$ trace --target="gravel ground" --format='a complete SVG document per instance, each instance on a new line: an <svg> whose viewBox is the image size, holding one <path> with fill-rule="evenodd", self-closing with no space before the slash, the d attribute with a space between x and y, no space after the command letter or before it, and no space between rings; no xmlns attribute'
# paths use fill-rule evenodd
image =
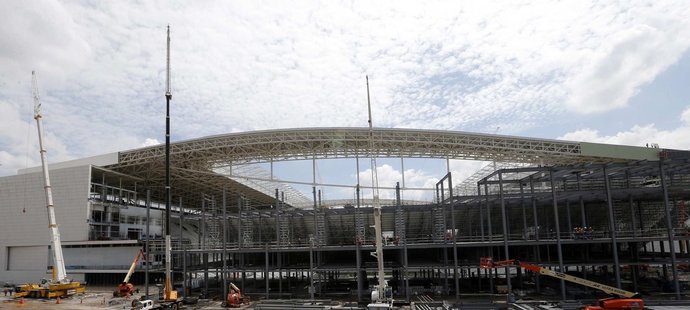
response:
<svg viewBox="0 0 690 310"><path fill-rule="evenodd" d="M88 286L85 294L60 300L60 304L54 299L49 300L25 298L23 305L18 300L11 297L0 294L0 309L72 309L76 310L89 309L108 309L115 310L130 309L132 299L139 299L143 294L144 289L140 288L140 292L129 298L116 298L112 297L112 292L115 288L105 287L94 287ZM186 306L185 309L225 309L220 306L220 302L208 301L201 301L196 305ZM149 290L151 294L157 294L158 288L154 286L149 286Z"/></svg>

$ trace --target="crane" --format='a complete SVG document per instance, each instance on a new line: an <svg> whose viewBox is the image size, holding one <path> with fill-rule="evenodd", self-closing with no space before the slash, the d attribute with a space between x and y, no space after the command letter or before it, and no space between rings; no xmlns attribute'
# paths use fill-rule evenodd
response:
<svg viewBox="0 0 690 310"><path fill-rule="evenodd" d="M48 216L48 224L51 234L51 242L53 261L54 264L52 269L53 273L52 279L43 279L40 284L27 284L20 286L20 291L14 297L54 298L65 297L77 293L82 293L86 290L80 283L71 280L67 278L59 231L56 219L49 173L46 150L43 143L44 137L41 119L42 119L40 98L38 90L36 73L32 70L32 91L34 106L34 117L37 125L45 193Z"/></svg>
<svg viewBox="0 0 690 310"><path fill-rule="evenodd" d="M376 252L371 254L377 259L377 269L378 283L375 290L372 291L371 295L372 303L367 306L368 309L392 309L392 293L385 280L384 263L383 257L382 242L381 207L379 199L379 194L377 168L376 159L373 153L374 147L373 129L371 107L369 92L368 76L366 76L368 111L369 141L369 148L372 152L371 159L372 178L373 210L375 234L375 242Z"/></svg>
<svg viewBox="0 0 690 310"><path fill-rule="evenodd" d="M598 305L592 306L592 305L581 308L583 310L621 310L626 309L631 310L644 309L644 303L639 293L631 292L596 282L569 275L564 273L558 272L532 264L522 262L514 259L501 261L495 261L490 257L481 257L480 264L480 268L494 268L510 266L517 266L536 273L553 277L592 288L602 291L615 297L600 299Z"/></svg>
<svg viewBox="0 0 690 310"><path fill-rule="evenodd" d="M178 309L183 302L182 298L178 298L177 291L173 289L172 281L171 266L172 259L171 252L170 218L171 204L170 165L170 102L172 98L170 72L170 27L168 24L167 31L166 75L166 89L165 93L166 103L166 120L165 165L165 223L164 227L165 231L165 278L163 299L155 304L150 300L141 300L133 302L132 309ZM148 286L146 289L148 294Z"/></svg>
<svg viewBox="0 0 690 310"><path fill-rule="evenodd" d="M165 229L165 276L164 299L167 301L173 301L177 300L177 292L172 289L171 263L172 259L171 252L170 218L171 206L170 164L170 101L172 98L170 72L170 25L167 28L167 44L166 67L166 90L165 94L166 102L166 127L165 160L165 186L166 196Z"/></svg>
<svg viewBox="0 0 690 310"><path fill-rule="evenodd" d="M133 285L129 281L131 277L140 258L145 258L144 252L140 249L137 253L123 281L118 287L117 290L113 292L113 297L124 297L132 295L136 291Z"/></svg>

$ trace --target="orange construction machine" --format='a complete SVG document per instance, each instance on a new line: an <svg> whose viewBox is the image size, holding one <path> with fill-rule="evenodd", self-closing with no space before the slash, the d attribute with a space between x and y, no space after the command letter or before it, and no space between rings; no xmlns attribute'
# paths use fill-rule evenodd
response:
<svg viewBox="0 0 690 310"><path fill-rule="evenodd" d="M133 284L129 283L129 280L133 273L137 264L139 259L144 257L144 253L143 250L140 250L135 257L123 281L118 285L117 289L113 293L113 297L126 297L130 296L134 294L136 290Z"/></svg>
<svg viewBox="0 0 690 310"><path fill-rule="evenodd" d="M230 285L230 290L227 296L227 300L226 301L225 306L230 307L237 308L248 302L242 294L239 288L231 282Z"/></svg>
<svg viewBox="0 0 690 310"><path fill-rule="evenodd" d="M580 308L582 310L620 310L624 309L631 310L639 310L644 309L644 301L640 298L640 294L623 290L618 288L587 280L551 270L539 266L526 263L515 260L495 261L490 257L482 257L480 263L480 268L494 268L510 266L517 266L536 273L553 277L599 290L614 296L609 298L600 299L597 305L591 305Z"/></svg>

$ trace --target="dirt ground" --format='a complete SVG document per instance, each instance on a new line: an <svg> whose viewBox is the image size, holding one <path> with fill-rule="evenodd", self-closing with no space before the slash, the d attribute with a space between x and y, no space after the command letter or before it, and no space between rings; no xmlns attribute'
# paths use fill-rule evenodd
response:
<svg viewBox="0 0 690 310"><path fill-rule="evenodd" d="M20 300L0 294L0 309L71 309L78 310L93 309L130 310L132 299L138 299L143 295L144 291L140 286L140 292L129 298L116 298L112 297L112 293L115 288L105 287L94 287L88 286L85 294L64 299L61 299L59 305L55 299L46 300L40 299L29 299L25 298L22 304ZM208 302L201 301L200 304L185 306L185 309L225 309L220 306L220 302L206 301ZM154 286L149 286L149 293L154 295L158 293L158 288Z"/></svg>

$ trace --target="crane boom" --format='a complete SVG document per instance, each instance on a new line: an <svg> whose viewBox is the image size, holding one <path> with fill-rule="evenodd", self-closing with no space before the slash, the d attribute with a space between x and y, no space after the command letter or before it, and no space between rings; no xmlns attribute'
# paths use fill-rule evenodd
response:
<svg viewBox="0 0 690 310"><path fill-rule="evenodd" d="M140 257L143 258L145 257L143 250L140 249L140 250L135 257L123 281L124 283L128 283L130 278L134 271Z"/></svg>
<svg viewBox="0 0 690 310"><path fill-rule="evenodd" d="M386 286L384 277L385 275L383 267L382 235L381 214L381 208L379 200L379 195L378 180L376 159L373 153L371 156L372 181L373 205L375 233L376 259L377 259L378 285L379 293L385 292L385 286ZM373 147L374 145L372 117L369 90L368 76L366 77L367 89L368 111L369 141L369 149L373 151Z"/></svg>
<svg viewBox="0 0 690 310"><path fill-rule="evenodd" d="M498 261L494 262L489 258L482 258L480 265L483 268L490 268L510 266L518 266L536 273L553 277L592 288L597 289L606 293L620 297L633 298L638 297L639 294L588 280L566 274L535 265L530 264L515 260Z"/></svg>
<svg viewBox="0 0 690 310"><path fill-rule="evenodd" d="M170 219L171 205L170 165L170 100L172 99L170 73L170 27L168 24L167 31L167 42L166 65L166 90L165 94L166 102L166 124L165 147L165 189L166 193L165 224L165 275L164 298L167 301L177 300L177 292L172 289L172 283L171 264L172 260L171 249L171 238L170 231L171 223Z"/></svg>
<svg viewBox="0 0 690 310"><path fill-rule="evenodd" d="M43 142L44 138L43 129L41 125L41 106L37 83L36 71L32 71L32 89L34 105L34 118L36 121L38 132L39 144L44 182L44 186L48 216L49 226L51 233L51 243L52 245L54 266L53 266L55 275L54 282L60 283L69 282L66 278L66 273L60 238L58 227L56 221L55 210L53 202L52 191L49 174L46 151Z"/></svg>
<svg viewBox="0 0 690 310"><path fill-rule="evenodd" d="M383 253L382 244L383 243L382 236L381 209L379 198L379 193L377 169L376 158L373 151L374 147L373 127L369 89L368 76L366 76L368 110L369 142L369 149L372 150L371 158L372 180L372 186L373 202L372 200L375 234L375 242L376 252L371 254L377 258L377 272L378 282L376 290L372 291L372 302L381 302L392 303L387 294L387 284L385 278ZM382 304L373 304L369 309L381 309L390 308L390 305Z"/></svg>

